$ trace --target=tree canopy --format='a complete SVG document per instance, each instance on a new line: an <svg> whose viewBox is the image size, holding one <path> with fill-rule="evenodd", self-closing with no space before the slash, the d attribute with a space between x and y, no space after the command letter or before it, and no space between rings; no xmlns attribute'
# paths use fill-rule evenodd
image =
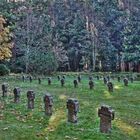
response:
<svg viewBox="0 0 140 140"><path fill-rule="evenodd" d="M137 0L110 0L112 1L104 0L60 0L42 0L44 1L37 0L31 1L29 0L16 2L3 0L4 1L0 4L0 8L3 16L7 19L7 23L10 27L14 35L14 41L13 56L9 65L21 67L25 72L31 72L33 68L35 71L45 70L48 67L53 67L53 70L68 71L68 70L75 71L79 71L87 69L93 71L117 71L121 70L122 63L127 64L131 62L135 65L140 65L140 60L139 56L140 50L140 41L139 37L140 29L139 22L140 18L139 14L140 10L140 2ZM51 66L47 62L51 60L53 65ZM43 64L44 68L42 68L41 64ZM39 68L35 70L35 67ZM44 59L46 62L45 64Z"/></svg>
<svg viewBox="0 0 140 140"><path fill-rule="evenodd" d="M7 23L6 22L2 15L0 15L0 60L2 60L10 58L12 54L11 52L12 44L10 41L11 39L11 35L9 29L10 28L3 26Z"/></svg>

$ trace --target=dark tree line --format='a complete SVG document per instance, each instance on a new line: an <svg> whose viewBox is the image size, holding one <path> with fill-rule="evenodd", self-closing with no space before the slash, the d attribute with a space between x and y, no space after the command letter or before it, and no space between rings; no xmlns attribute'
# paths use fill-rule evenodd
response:
<svg viewBox="0 0 140 140"><path fill-rule="evenodd" d="M140 0L85 0L37 0L27 0L23 2L7 2L6 0L2 0L0 7L1 14L7 19L7 23L11 28L14 35L13 39L14 41L13 56L9 63L10 66L13 71L19 71L41 73L49 73L56 70L63 71L80 71L84 70L99 71L123 71L127 70L136 71L140 70L140 21Z"/></svg>

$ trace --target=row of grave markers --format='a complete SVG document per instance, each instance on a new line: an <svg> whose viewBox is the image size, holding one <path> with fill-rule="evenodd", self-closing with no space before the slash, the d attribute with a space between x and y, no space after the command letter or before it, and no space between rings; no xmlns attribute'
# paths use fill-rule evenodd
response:
<svg viewBox="0 0 140 140"><path fill-rule="evenodd" d="M100 132L105 133L111 132L111 121L114 120L114 116L115 114L114 110L111 109L111 107L104 105L102 105L101 108L98 109L98 115L100 118ZM77 118L77 114L79 110L79 104L78 100L73 98L69 98L66 103L67 108L68 112L68 122L75 123L77 123L78 119ZM53 97L49 94L45 94L43 98L44 102L45 115L50 116L52 115L53 111ZM29 108L27 109L34 109L34 106L35 94L33 90L29 90L27 93L28 103L27 107ZM19 87L15 87L13 91L14 95L14 101L15 103L19 103L20 101L20 93L21 91ZM7 95L8 84L4 83L3 85L2 83L2 92L3 92L2 96L4 97L8 96Z"/></svg>
<svg viewBox="0 0 140 140"><path fill-rule="evenodd" d="M97 80L99 80L103 78L105 80L103 81L107 81L106 82L111 80L111 78L114 80L115 79L111 77L109 76L102 76L104 77L100 76L96 76ZM27 78L24 74L22 77L22 81L25 82L26 78L27 80L28 78L31 83L33 81L33 77L31 76L27 76ZM65 82L66 76L63 75L63 76L58 75L57 78L59 82L60 80L60 82L64 80ZM81 83L82 78L81 75L78 75L77 78L73 79L76 80L77 80L77 82ZM130 79L131 82L133 82L134 78L133 76L129 77L129 78L125 76L124 78L123 76L123 79ZM48 79L48 84L51 84L51 80L52 82L51 77L46 78ZM122 77L120 76L117 77L118 82L120 82L122 78ZM92 80L93 82L93 76L89 76L89 81ZM38 78L38 83L41 84L41 78Z"/></svg>
<svg viewBox="0 0 140 140"><path fill-rule="evenodd" d="M106 86L107 84L108 90L109 92L113 92L113 86L114 88L112 81L111 83L111 79L110 76L105 76L107 77L103 77L103 81ZM76 80L75 78L73 81L73 83L75 88L77 88L79 83L81 83L81 78L82 80L81 75L78 75ZM93 77L91 76L89 76L89 81L88 85L89 83L89 88L92 89L93 89L95 85L93 79ZM57 79L58 77L58 81L62 82L61 83L62 88L65 84L65 76L58 76ZM123 80L124 84L124 86L128 86L129 81L128 78L125 77ZM51 85L52 81L50 77L48 79L48 85ZM134 79L132 76L130 79L131 83L133 83ZM38 78L38 83L41 84L41 78ZM118 79L118 82L121 82L121 77L116 78ZM30 82L32 82L32 78L30 75L29 78ZM24 83L25 81L25 76L22 77L23 81ZM99 76L97 76L97 80L100 80L101 77Z"/></svg>

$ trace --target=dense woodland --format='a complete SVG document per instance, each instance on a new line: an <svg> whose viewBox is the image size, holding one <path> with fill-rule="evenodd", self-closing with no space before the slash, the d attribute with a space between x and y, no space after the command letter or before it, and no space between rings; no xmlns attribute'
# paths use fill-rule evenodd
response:
<svg viewBox="0 0 140 140"><path fill-rule="evenodd" d="M135 71L140 72L140 4L140 0L28 0L24 1L6 0L0 0L0 62L6 65L13 72L22 72L44 74L56 71L84 71L88 70L93 71Z"/></svg>

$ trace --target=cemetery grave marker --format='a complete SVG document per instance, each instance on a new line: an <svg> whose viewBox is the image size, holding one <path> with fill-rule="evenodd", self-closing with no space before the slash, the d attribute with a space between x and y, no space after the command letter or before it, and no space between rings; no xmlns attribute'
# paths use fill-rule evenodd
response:
<svg viewBox="0 0 140 140"><path fill-rule="evenodd" d="M45 111L45 113L47 116L51 116L52 114L53 98L50 94L46 94L44 97Z"/></svg>
<svg viewBox="0 0 140 140"><path fill-rule="evenodd" d="M77 75L79 76L77 78L79 83L81 83L81 75Z"/></svg>
<svg viewBox="0 0 140 140"><path fill-rule="evenodd" d="M100 132L105 133L111 132L111 121L114 120L114 114L115 116L114 110L112 110L109 106L103 105L102 104L101 108L98 109L98 115L100 118Z"/></svg>
<svg viewBox="0 0 140 140"><path fill-rule="evenodd" d="M7 83L3 83L2 86L2 97L6 97L7 96L8 88L8 84Z"/></svg>
<svg viewBox="0 0 140 140"><path fill-rule="evenodd" d="M25 76L23 74L22 79L22 81L25 82Z"/></svg>
<svg viewBox="0 0 140 140"><path fill-rule="evenodd" d="M104 84L107 84L107 78L105 77L103 77Z"/></svg>
<svg viewBox="0 0 140 140"><path fill-rule="evenodd" d="M38 78L38 84L41 84L41 78Z"/></svg>
<svg viewBox="0 0 140 140"><path fill-rule="evenodd" d="M91 81L90 79L89 84L90 89L93 89L94 87L94 83L92 79Z"/></svg>
<svg viewBox="0 0 140 140"><path fill-rule="evenodd" d="M109 92L113 92L113 83L109 81L107 84L108 90Z"/></svg>
<svg viewBox="0 0 140 140"><path fill-rule="evenodd" d="M28 103L28 109L34 109L34 104L35 94L33 90L29 90L27 93Z"/></svg>
<svg viewBox="0 0 140 140"><path fill-rule="evenodd" d="M64 74L62 77L62 79L64 79L65 81L66 78Z"/></svg>
<svg viewBox="0 0 140 140"><path fill-rule="evenodd" d="M20 93L21 91L19 87L15 87L13 91L14 95L14 102L17 103L20 101Z"/></svg>
<svg viewBox="0 0 140 140"><path fill-rule="evenodd" d="M77 114L79 110L79 104L77 99L73 99L71 98L67 100L67 104L68 114L68 122L75 123L77 123L78 119L77 121Z"/></svg>
<svg viewBox="0 0 140 140"><path fill-rule="evenodd" d="M63 87L65 83L65 80L63 78L59 81L61 82L61 86Z"/></svg>
<svg viewBox="0 0 140 140"><path fill-rule="evenodd" d="M59 82L61 78L59 74L57 77L57 78Z"/></svg>
<svg viewBox="0 0 140 140"><path fill-rule="evenodd" d="M124 78L123 82L124 80L124 86L128 86L128 79L126 78Z"/></svg>
<svg viewBox="0 0 140 140"><path fill-rule="evenodd" d="M30 77L29 75L29 79L30 83L32 83L32 79L33 80L31 75Z"/></svg>
<svg viewBox="0 0 140 140"><path fill-rule="evenodd" d="M50 76L48 79L48 85L51 85L52 82Z"/></svg>
<svg viewBox="0 0 140 140"><path fill-rule="evenodd" d="M78 86L78 81L75 79L73 82L75 88L79 87Z"/></svg>
<svg viewBox="0 0 140 140"><path fill-rule="evenodd" d="M118 83L119 82L121 81L121 77L119 75L117 79L118 79Z"/></svg>

